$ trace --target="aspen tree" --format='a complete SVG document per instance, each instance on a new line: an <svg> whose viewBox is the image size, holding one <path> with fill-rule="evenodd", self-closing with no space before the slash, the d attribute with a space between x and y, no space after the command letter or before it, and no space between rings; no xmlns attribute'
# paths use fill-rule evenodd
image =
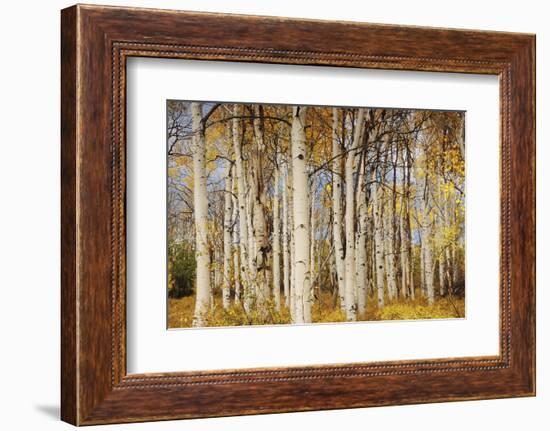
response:
<svg viewBox="0 0 550 431"><path fill-rule="evenodd" d="M291 142L292 146L293 203L294 225L293 223L295 257L294 255L295 269L294 279L295 299L295 306L296 312L295 323L307 323L304 318L304 292L308 292L310 284L309 251L308 212L308 205L309 201L308 192L308 176L306 160L306 146L305 125L307 107L293 107L292 128Z"/></svg>
<svg viewBox="0 0 550 431"><path fill-rule="evenodd" d="M376 271L376 281L377 303L379 308L383 307L385 302L384 291L384 261L383 238L383 228L381 210L381 201L379 198L379 187L376 169L374 169L372 175L371 196L372 196L374 231L374 259Z"/></svg>
<svg viewBox="0 0 550 431"><path fill-rule="evenodd" d="M279 197L280 189L280 173L279 163L276 161L274 176L273 210L273 286L273 296L276 309L280 310L281 305L280 290L281 283L280 276L280 220L279 207L280 195Z"/></svg>
<svg viewBox="0 0 550 431"><path fill-rule="evenodd" d="M245 180L243 161L241 135L241 119L235 118L232 121L233 148L235 156L235 160L237 187L237 197L239 220L239 242L240 278L243 289L242 293L244 306L246 313L250 312L251 304L251 287L249 267L249 245L247 207ZM234 118L239 116L241 111L239 105L235 104L233 110Z"/></svg>
<svg viewBox="0 0 550 431"><path fill-rule="evenodd" d="M222 302L224 309L228 309L230 305L230 292L231 274L232 252L232 214L233 210L232 205L232 178L233 164L230 160L226 161L224 200L224 232L223 236L224 240L223 247L223 264L222 297Z"/></svg>
<svg viewBox="0 0 550 431"><path fill-rule="evenodd" d="M269 248L267 224L265 212L266 204L266 199L265 186L263 176L263 158L265 151L264 131L261 123L262 113L260 105L254 105L254 118L253 122L255 139L255 148L252 154L252 180L250 197L251 197L252 226L255 246L254 260L256 281L258 307L262 310L263 305L269 296Z"/></svg>
<svg viewBox="0 0 550 431"><path fill-rule="evenodd" d="M193 163L194 185L193 189L195 224L196 235L195 250L195 256L197 264L196 275L196 297L193 326L204 326L206 322L205 318L210 306L211 297L210 274L210 255L208 247L208 201L206 177L206 148L204 127L202 119L202 104L198 103L192 103L191 108L193 135Z"/></svg>
<svg viewBox="0 0 550 431"><path fill-rule="evenodd" d="M356 286L355 271L355 210L354 171L356 163L357 150L361 141L364 125L364 108L357 109L357 116L353 129L353 138L347 151L345 169L346 193L345 227L346 241L345 270L345 290L344 295L345 303L346 319L352 321L357 319L357 309L355 297Z"/></svg>
<svg viewBox="0 0 550 431"><path fill-rule="evenodd" d="M332 196L333 218L333 235L335 259L336 273L338 288L338 293L341 309L345 309L344 293L345 285L344 275L345 273L345 252L344 243L342 237L342 166L342 146L338 138L339 116L339 108L333 108L332 113L333 118L332 127Z"/></svg>
<svg viewBox="0 0 550 431"><path fill-rule="evenodd" d="M435 299L433 277L433 263L432 250L430 246L431 230L431 209L429 200L430 192L430 184L427 170L425 170L424 175L423 193L422 202L422 226L421 231L423 255L424 259L424 279L426 287L425 288L429 305L433 305Z"/></svg>
<svg viewBox="0 0 550 431"><path fill-rule="evenodd" d="M366 312L367 290L367 244L368 218L366 197L365 186L365 161L363 157L359 166L358 188L357 195L357 210L359 221L358 225L357 256L357 266L356 270L357 276L357 308L358 314L362 316Z"/></svg>
<svg viewBox="0 0 550 431"><path fill-rule="evenodd" d="M289 225L288 194L288 189L287 185L288 181L288 172L286 169L283 179L282 189L283 195L283 220L282 235L283 241L282 245L283 253L283 286L285 305L286 307L290 307L290 246L289 248L290 241L288 225Z"/></svg>

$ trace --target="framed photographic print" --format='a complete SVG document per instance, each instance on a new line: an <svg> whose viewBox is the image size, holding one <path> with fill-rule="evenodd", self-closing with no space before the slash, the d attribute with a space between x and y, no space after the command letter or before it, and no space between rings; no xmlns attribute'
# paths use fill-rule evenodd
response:
<svg viewBox="0 0 550 431"><path fill-rule="evenodd" d="M79 425L525 396L535 395L535 183L534 160L535 40L534 35L79 5L62 10L62 420Z"/></svg>

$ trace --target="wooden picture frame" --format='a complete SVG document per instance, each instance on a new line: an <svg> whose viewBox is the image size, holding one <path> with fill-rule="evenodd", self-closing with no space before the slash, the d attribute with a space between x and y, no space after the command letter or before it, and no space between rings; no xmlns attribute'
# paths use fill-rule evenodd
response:
<svg viewBox="0 0 550 431"><path fill-rule="evenodd" d="M61 42L62 172L62 237L61 416L64 421L80 425L360 407L525 396L535 395L535 35L232 15L79 5L62 10ZM128 375L126 371L125 272L125 135L126 59L133 56L330 66L401 70L453 72L499 75L500 81L501 180L500 259L500 355L492 357L470 357L339 365Z"/></svg>

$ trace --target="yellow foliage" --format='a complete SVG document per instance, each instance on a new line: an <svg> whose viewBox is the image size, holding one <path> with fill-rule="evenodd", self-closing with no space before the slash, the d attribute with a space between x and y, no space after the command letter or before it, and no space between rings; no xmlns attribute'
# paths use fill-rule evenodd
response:
<svg viewBox="0 0 550 431"><path fill-rule="evenodd" d="M397 320L440 319L461 318L465 316L465 303L463 298L438 298L433 306L429 306L426 299L417 291L418 298L414 300L400 300L390 301L386 298L386 306L378 310L375 294L367 299L367 310L365 315L358 316L358 320L363 321ZM283 305L278 312L272 300L268 301L262 311L254 310L247 316L242 305L232 304L228 310L224 310L219 295L214 298L214 304L206 318L209 327L291 324L289 309ZM329 323L346 322L345 314L329 293L323 293L312 306L312 319L314 323ZM168 304L169 328L192 327L195 296L190 296L179 299L170 298Z"/></svg>
<svg viewBox="0 0 550 431"><path fill-rule="evenodd" d="M413 301L409 301L395 302L388 304L379 311L376 317L380 320L406 320L429 319L438 319L457 318L465 316L465 308L464 299L451 298L440 298L431 306L428 305L426 300L423 298Z"/></svg>
<svg viewBox="0 0 550 431"><path fill-rule="evenodd" d="M177 167L169 167L168 170L168 175L172 178L178 177L180 173L180 169Z"/></svg>

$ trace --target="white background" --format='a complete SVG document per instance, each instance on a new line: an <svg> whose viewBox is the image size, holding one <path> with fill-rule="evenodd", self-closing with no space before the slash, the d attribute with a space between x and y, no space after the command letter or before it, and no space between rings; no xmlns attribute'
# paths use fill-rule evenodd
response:
<svg viewBox="0 0 550 431"><path fill-rule="evenodd" d="M0 185L2 208L0 212L0 286L3 294L0 301L0 318L2 339L0 397L1 406L0 427L10 430L58 430L71 428L57 420L59 405L59 45L59 9L71 3L64 1L4 2L0 19L3 50L0 85L1 126ZM157 1L136 0L112 2L104 0L103 3L180 9L366 21L386 23L533 32L537 32L538 202L538 221L550 217L548 193L550 170L541 168L550 165L550 152L545 144L549 138L550 128L544 120L550 118L549 65L550 40L549 15L542 2L533 0L484 2L465 0L458 2L423 1L361 2L351 0L304 2L293 0L239 1L235 0ZM550 298L544 290L549 274L543 262L548 261L549 228L543 223L538 224L538 320L538 397L531 398L288 414L100 427L95 429L176 430L269 430L292 429L332 430L344 427L360 429L455 430L463 431L481 428L504 430L530 429L545 430L550 422L549 320Z"/></svg>
<svg viewBox="0 0 550 431"><path fill-rule="evenodd" d="M127 202L128 372L132 373L360 362L470 356L498 355L499 257L499 195L499 82L497 76L395 71L384 71L321 67L232 63L143 58L130 60L128 67L128 142L127 146L128 196ZM166 168L165 145L166 99L234 101L350 106L421 107L425 109L449 109L466 111L466 318L409 322L405 321L290 326L286 325L255 327L166 330L165 284L166 274ZM200 81L208 85L189 85Z"/></svg>

